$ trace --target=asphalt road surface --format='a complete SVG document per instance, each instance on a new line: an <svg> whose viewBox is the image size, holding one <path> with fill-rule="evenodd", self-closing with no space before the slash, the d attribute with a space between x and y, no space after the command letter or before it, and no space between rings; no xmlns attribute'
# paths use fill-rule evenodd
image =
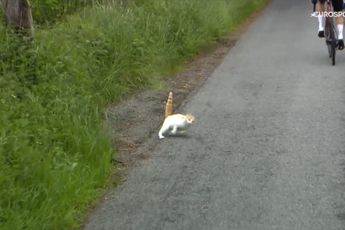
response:
<svg viewBox="0 0 345 230"><path fill-rule="evenodd" d="M331 67L324 41L317 38L317 19L310 17L312 7L309 0L273 0L260 17L256 20L197 94L184 105L183 112L192 112L197 120L188 133L188 137L168 138L160 142L149 160L144 161L130 172L126 181L110 194L107 200L91 217L85 228L89 230L161 230L255 230L336 230L345 229L345 51L337 56L337 66Z"/></svg>

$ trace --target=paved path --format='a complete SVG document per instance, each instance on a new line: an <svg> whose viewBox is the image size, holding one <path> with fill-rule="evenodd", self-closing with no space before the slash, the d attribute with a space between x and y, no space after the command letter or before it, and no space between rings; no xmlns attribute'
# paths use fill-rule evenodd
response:
<svg viewBox="0 0 345 230"><path fill-rule="evenodd" d="M310 17L311 6L309 1L293 0L273 0L265 11L242 37L213 75L200 90L183 108L185 112L192 112L197 119L187 138L171 138L161 141L150 158L131 171L126 182L115 190L101 208L94 213L86 227L89 230L171 230L271 230L340 230L345 228L345 52L337 57L337 66L332 67L328 61L324 41L316 38L317 21Z"/></svg>

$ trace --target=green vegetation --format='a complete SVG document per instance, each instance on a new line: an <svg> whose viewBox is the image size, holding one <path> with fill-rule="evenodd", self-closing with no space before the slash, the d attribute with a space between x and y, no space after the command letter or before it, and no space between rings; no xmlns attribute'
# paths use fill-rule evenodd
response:
<svg viewBox="0 0 345 230"><path fill-rule="evenodd" d="M102 118L104 109L108 103L118 100L130 90L147 87L160 80L160 76L192 56L230 30L266 0L187 0L136 0L125 7L119 4L91 5L55 24L49 29L36 29L34 42L24 43L9 32L4 26L0 24L0 225L0 229L64 229L78 226L78 219L105 184L111 169L111 159L113 152L108 136L102 130ZM47 1L53 3L58 1Z"/></svg>
<svg viewBox="0 0 345 230"><path fill-rule="evenodd" d="M86 6L91 5L97 4L105 0L30 0L31 5L33 10L33 17L36 23L43 24L54 22L71 13L79 10Z"/></svg>

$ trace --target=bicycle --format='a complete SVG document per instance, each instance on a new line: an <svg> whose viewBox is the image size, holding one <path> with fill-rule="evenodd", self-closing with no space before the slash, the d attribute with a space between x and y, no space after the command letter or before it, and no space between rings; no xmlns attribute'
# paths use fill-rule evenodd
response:
<svg viewBox="0 0 345 230"><path fill-rule="evenodd" d="M333 5L332 4L332 0L327 0L325 3L325 12L321 12L326 14L324 15L325 19L325 29L324 27L325 34L325 38L328 51L329 57L331 60L333 67L335 64L336 51L337 41L337 36L335 24L333 15L334 15ZM314 13L315 11L315 7L316 1L313 1L314 5Z"/></svg>

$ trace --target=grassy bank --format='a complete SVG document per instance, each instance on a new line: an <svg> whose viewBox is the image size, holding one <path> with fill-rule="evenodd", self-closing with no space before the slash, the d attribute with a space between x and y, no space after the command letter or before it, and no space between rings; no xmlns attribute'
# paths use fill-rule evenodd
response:
<svg viewBox="0 0 345 230"><path fill-rule="evenodd" d="M111 168L110 160L113 153L108 136L102 130L102 113L108 103L118 100L131 90L148 87L158 81L162 75L213 42L220 36L233 28L267 0L187 0L132 0L127 7L115 4L90 6L58 23L49 29L37 29L35 42L23 44L0 24L0 225L0 229L64 229L77 226L79 216L102 188L106 182Z"/></svg>

